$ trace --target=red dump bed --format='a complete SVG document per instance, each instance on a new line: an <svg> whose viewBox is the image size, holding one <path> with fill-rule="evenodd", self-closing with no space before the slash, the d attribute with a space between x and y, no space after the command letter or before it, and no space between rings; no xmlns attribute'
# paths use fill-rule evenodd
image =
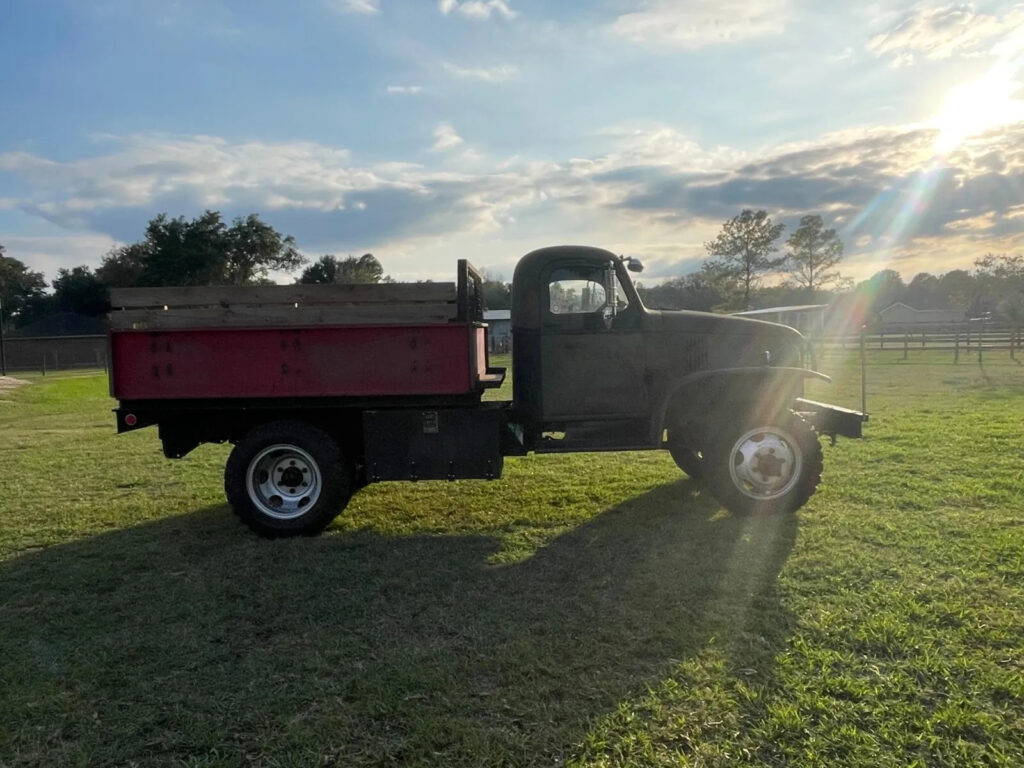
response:
<svg viewBox="0 0 1024 768"><path fill-rule="evenodd" d="M481 377L486 382L487 362L475 350L483 345L484 328L464 324L413 327L373 326L245 329L195 329L157 332L118 330L111 331L112 395L121 400L184 398L222 398L429 395L469 393L481 387Z"/></svg>
<svg viewBox="0 0 1024 768"><path fill-rule="evenodd" d="M111 335L111 394L121 401L182 399L411 396L462 395L500 384L504 373L488 367L486 331L479 302L479 278L471 267L460 261L459 283L255 287L251 288L172 288L116 290L112 292Z"/></svg>

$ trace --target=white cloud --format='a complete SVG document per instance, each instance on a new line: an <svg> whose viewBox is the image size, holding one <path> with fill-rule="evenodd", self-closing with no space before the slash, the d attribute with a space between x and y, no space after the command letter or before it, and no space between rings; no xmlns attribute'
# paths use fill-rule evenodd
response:
<svg viewBox="0 0 1024 768"><path fill-rule="evenodd" d="M1 235L0 240L6 248L6 255L18 259L37 271L42 271L48 280L52 280L59 269L84 265L94 268L100 265L102 257L119 243L109 236L92 232L77 232L73 234L58 236L31 236Z"/></svg>
<svg viewBox="0 0 1024 768"><path fill-rule="evenodd" d="M633 43L688 49L696 49L714 45L734 43L783 32L789 0L651 0L641 4L641 9L619 16L611 26L613 33Z"/></svg>
<svg viewBox="0 0 1024 768"><path fill-rule="evenodd" d="M207 136L175 137L147 134L105 140L105 154L63 163L25 153L0 154L0 167L31 193L2 204L78 232L108 233L89 246L93 264L115 238L139 238L146 221L159 212L193 215L208 205L230 216L256 211L278 228L298 237L302 246L339 250L447 239L448 248L438 246L437 269L445 269L453 237L465 244L488 237L533 246L570 238L614 246L618 251L657 254L662 272L684 258L689 264L721 222L744 207L763 208L786 220L817 211L842 225L853 256L889 243L893 253L917 253L921 243L956 238L962 263L1024 234L1019 191L1024 184L1024 124L1006 126L969 139L938 166L933 155L934 129L914 128L845 131L757 153L704 145L666 125L617 126L591 136L605 151L555 162L520 158L504 159L469 152L451 123L439 123L434 130L431 166L403 162L361 163L344 150L313 143L235 143ZM57 252L65 246L57 242L18 246L30 265L72 266L84 260ZM11 237L0 238L11 249Z"/></svg>
<svg viewBox="0 0 1024 768"><path fill-rule="evenodd" d="M442 123L437 126L434 131L435 142L431 149L435 152L442 152L447 151L459 146L464 143L462 138L458 136L455 130L450 124Z"/></svg>
<svg viewBox="0 0 1024 768"><path fill-rule="evenodd" d="M472 79L490 82L506 81L514 77L518 71L514 65L500 65L492 67L462 67L447 62L442 65L446 72L459 79Z"/></svg>
<svg viewBox="0 0 1024 768"><path fill-rule="evenodd" d="M422 86L416 85L405 86L399 85L388 85L385 91L389 94L417 94L421 93L423 89Z"/></svg>
<svg viewBox="0 0 1024 768"><path fill-rule="evenodd" d="M378 14L380 11L378 0L330 0L330 6L335 10L341 13L348 13L368 15Z"/></svg>
<svg viewBox="0 0 1024 768"><path fill-rule="evenodd" d="M464 0L460 2L456 0L439 0L438 7L442 15L448 15L454 12L474 20L487 20L494 16L509 21L517 17L517 12L513 11L505 0Z"/></svg>
<svg viewBox="0 0 1024 768"><path fill-rule="evenodd" d="M928 59L943 59L958 55L988 53L993 46L1016 33L1018 38L1024 23L1024 5L1013 6L1002 16L977 12L972 4L954 4L936 7L920 4L907 14L892 28L871 38L867 45L868 50L879 56L892 56L893 66L900 66L913 63L915 54Z"/></svg>

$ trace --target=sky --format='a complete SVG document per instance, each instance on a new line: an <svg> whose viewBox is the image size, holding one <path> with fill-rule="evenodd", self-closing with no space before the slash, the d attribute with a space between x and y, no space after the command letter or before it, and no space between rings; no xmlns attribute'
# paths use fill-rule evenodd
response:
<svg viewBox="0 0 1024 768"><path fill-rule="evenodd" d="M721 224L745 208L764 209L791 232L803 215L819 213L846 243L843 273L858 280L889 267L905 276L970 267L983 253L1024 253L1024 3L830 2L787 0L337 0L3 0L0 20L0 245L50 280L61 267L96 266L113 246L142 239L146 222L160 213L193 217L209 207L231 218L253 212L295 241L307 256L374 254L397 280L452 280L458 257L509 279L517 259L534 248L565 243L591 244L644 260L648 282L696 271Z"/></svg>

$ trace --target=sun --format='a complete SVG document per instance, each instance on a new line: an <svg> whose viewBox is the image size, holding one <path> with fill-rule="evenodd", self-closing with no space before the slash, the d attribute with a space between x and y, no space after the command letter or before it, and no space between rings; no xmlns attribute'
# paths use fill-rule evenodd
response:
<svg viewBox="0 0 1024 768"><path fill-rule="evenodd" d="M996 69L977 80L952 87L947 94L944 106L933 122L939 131L935 141L935 150L940 154L945 154L953 150L969 137L979 134L996 127L1024 120L1024 101L1014 97L1022 86L1013 76L1012 71Z"/></svg>

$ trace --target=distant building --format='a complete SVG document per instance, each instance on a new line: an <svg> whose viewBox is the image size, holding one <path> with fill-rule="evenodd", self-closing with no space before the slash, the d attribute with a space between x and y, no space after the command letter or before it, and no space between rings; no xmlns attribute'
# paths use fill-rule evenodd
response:
<svg viewBox="0 0 1024 768"><path fill-rule="evenodd" d="M486 310L484 314L484 320L489 326L488 335L491 352L508 352L511 348L511 310L506 309Z"/></svg>
<svg viewBox="0 0 1024 768"><path fill-rule="evenodd" d="M796 329L805 335L819 335L824 332L826 319L827 304L781 306L735 313L735 315L787 325Z"/></svg>
<svg viewBox="0 0 1024 768"><path fill-rule="evenodd" d="M926 310L915 309L901 302L897 302L878 312L879 320L883 326L936 325L962 322L965 318L963 311L946 309Z"/></svg>

